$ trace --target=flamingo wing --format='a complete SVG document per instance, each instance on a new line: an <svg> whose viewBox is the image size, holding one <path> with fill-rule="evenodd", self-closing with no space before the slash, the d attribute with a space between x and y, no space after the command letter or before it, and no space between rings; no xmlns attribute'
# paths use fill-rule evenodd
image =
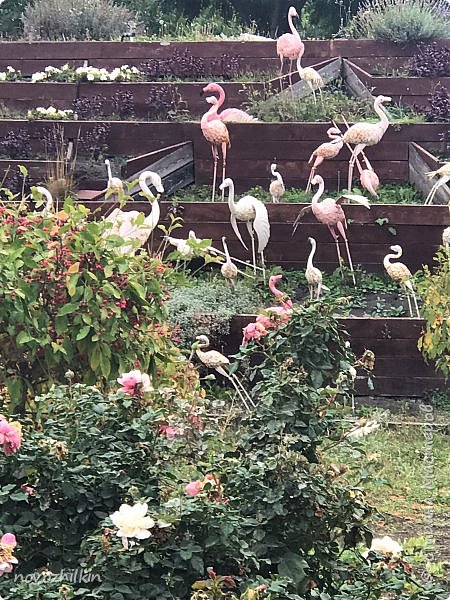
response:
<svg viewBox="0 0 450 600"><path fill-rule="evenodd" d="M234 232L246 250L248 250L248 248L244 242L240 233L235 215L232 213L230 217L230 221Z"/></svg>
<svg viewBox="0 0 450 600"><path fill-rule="evenodd" d="M270 236L270 226L268 214L267 209L264 203L256 199L255 198L253 203L255 212L255 217L253 223L253 227L258 237L258 253L262 253L266 247L268 243Z"/></svg>
<svg viewBox="0 0 450 600"><path fill-rule="evenodd" d="M259 120L248 113L239 109L234 108L230 108L222 111L219 115L220 119L224 122L235 122L244 123L255 122L259 122Z"/></svg>
<svg viewBox="0 0 450 600"><path fill-rule="evenodd" d="M345 199L355 202L367 208L368 209L370 209L370 204L369 200L365 197L360 195L348 194L344 194L339 197L335 202L340 204Z"/></svg>
<svg viewBox="0 0 450 600"><path fill-rule="evenodd" d="M294 235L297 228L301 219L304 215L312 210L312 206L310 205L301 209L293 224L293 231L292 235Z"/></svg>

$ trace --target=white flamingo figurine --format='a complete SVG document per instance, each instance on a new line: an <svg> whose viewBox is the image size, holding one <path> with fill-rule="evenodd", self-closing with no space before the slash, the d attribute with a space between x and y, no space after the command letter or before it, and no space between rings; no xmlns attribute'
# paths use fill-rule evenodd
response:
<svg viewBox="0 0 450 600"><path fill-rule="evenodd" d="M54 213L54 203L52 195L48 189L42 186L36 186L35 188L37 192L44 196L46 200L46 204L42 210L41 213L44 218L48 217L50 214Z"/></svg>
<svg viewBox="0 0 450 600"><path fill-rule="evenodd" d="M444 246L445 246L448 258L449 266L450 268L450 227L448 227L443 230L442 237L442 241ZM450 203L449 201L448 208L450 212Z"/></svg>
<svg viewBox="0 0 450 600"><path fill-rule="evenodd" d="M430 178L435 176L439 176L439 180L434 184L429 193L425 201L425 205L431 204L438 188L450 181L450 161L435 171L429 172L425 174Z"/></svg>
<svg viewBox="0 0 450 600"><path fill-rule="evenodd" d="M391 263L391 259L399 259L402 255L402 248L398 245L394 245L389 248L393 253L386 255L383 260L383 265L391 279L399 283L407 298L411 317L414 317L410 297L412 295L418 319L420 315L416 297L412 281L412 275L410 270L404 263L400 262Z"/></svg>
<svg viewBox="0 0 450 600"><path fill-rule="evenodd" d="M254 273L256 276L256 260L254 232L258 238L258 249L257 251L261 258L264 278L265 274L264 250L268 243L270 236L270 227L267 209L264 203L250 195L246 195L236 202L234 202L234 184L231 178L226 178L219 187L223 191L228 187L228 203L231 215L230 221L234 231L239 240L246 249L248 249L242 238L238 227L237 220L244 221L251 239L252 247L252 256Z"/></svg>
<svg viewBox="0 0 450 600"><path fill-rule="evenodd" d="M323 80L321 76L314 68L310 67L301 67L301 56L297 60L297 69L300 79L306 82L311 91L313 95L314 103L317 104L316 94L315 91L318 90L319 92L322 104L323 104L323 97L321 88L325 85Z"/></svg>
<svg viewBox="0 0 450 600"><path fill-rule="evenodd" d="M379 122L375 123L359 122L349 127L342 137L342 141L346 144L350 144L354 145L349 162L348 179L348 192L350 193L352 188L353 172L355 163L358 156L367 146L373 146L379 143L384 135L390 124L387 114L383 108L383 104L392 100L390 97L380 95L375 98L374 105L374 110L380 118Z"/></svg>
<svg viewBox="0 0 450 600"><path fill-rule="evenodd" d="M143 225L137 225L135 222L140 213L137 211L123 211L119 208L114 209L110 215L104 220L113 223L113 227L107 232L107 235L117 235L125 239L135 239L139 240L141 246L146 243L151 233L156 227L159 221L160 216L159 199L164 190L160 176L156 173L151 171L144 171L139 178L139 184L143 195L151 201L151 212L144 220ZM117 250L123 254L131 254L138 249L133 245L124 245ZM147 185L147 180L150 180L157 192L156 198Z"/></svg>
<svg viewBox="0 0 450 600"><path fill-rule="evenodd" d="M308 258L305 274L306 279L308 283L310 294L310 299L313 300L314 298L319 299L323 285L322 282L322 273L317 267L313 266L313 258L316 251L316 240L310 236L308 240L311 245L311 251Z"/></svg>
<svg viewBox="0 0 450 600"><path fill-rule="evenodd" d="M195 232L191 229L188 234L188 238L186 239L174 238L170 236L164 236L167 242L176 248L176 249L183 257L188 259L194 257L194 250L188 242L190 240L200 241L196 236Z"/></svg>
<svg viewBox="0 0 450 600"><path fill-rule="evenodd" d="M108 190L114 193L118 193L122 190L124 186L122 181L120 178L112 176L111 165L109 160L105 158L105 164L107 168L108 178Z"/></svg>
<svg viewBox="0 0 450 600"><path fill-rule="evenodd" d="M216 370L219 374L228 379L235 389L240 399L246 410L250 412L251 410L250 406L254 407L256 406L249 394L245 389L243 385L234 373L229 373L228 369L230 362L228 358L219 352L215 350L204 351L203 348L208 348L210 344L208 337L204 335L196 336L196 340L192 347L200 361L208 368Z"/></svg>
<svg viewBox="0 0 450 600"><path fill-rule="evenodd" d="M277 170L277 166L274 162L271 166L271 175L276 178L270 183L269 190L273 203L279 203L285 193L285 187L283 179L281 175Z"/></svg>
<svg viewBox="0 0 450 600"><path fill-rule="evenodd" d="M222 241L223 247L225 254L225 262L221 268L221 273L223 276L231 286L234 286L238 273L237 267L232 263L226 242L226 237L222 237Z"/></svg>

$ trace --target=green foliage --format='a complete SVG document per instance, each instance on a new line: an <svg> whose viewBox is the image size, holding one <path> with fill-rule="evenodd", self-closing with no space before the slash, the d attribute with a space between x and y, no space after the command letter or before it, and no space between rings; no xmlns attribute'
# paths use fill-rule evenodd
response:
<svg viewBox="0 0 450 600"><path fill-rule="evenodd" d="M112 224L105 221L88 220L89 209L66 201L64 211L46 216L40 212L28 213L10 204L11 208L1 207L0 212L0 285L2 300L0 304L0 380L8 388L11 405L2 409L11 411L20 401L22 410L28 391L34 392L54 382L62 382L68 368L73 370L77 381L102 383L127 371L137 359L144 369L156 374L157 360L172 346L161 328L165 315L162 303L165 296L164 284L167 274L160 261L149 257L144 251L136 256L120 251L125 241L118 236L108 234Z"/></svg>
<svg viewBox="0 0 450 600"><path fill-rule="evenodd" d="M229 329L231 317L236 314L253 314L261 303L261 297L257 290L251 289L244 284L238 282L234 288L228 285L225 279L213 281L194 280L190 286L177 287L172 290L172 298L166 303L169 314L169 322L176 327L177 334L184 346L193 342L196 336L204 334L216 341L229 333Z"/></svg>
<svg viewBox="0 0 450 600"><path fill-rule="evenodd" d="M357 13L344 30L349 37L378 39L400 44L415 41L438 39L448 37L450 33L449 8L446 0L364 0Z"/></svg>
<svg viewBox="0 0 450 600"><path fill-rule="evenodd" d="M22 32L22 22L21 17L26 6L30 4L30 0L5 0L0 5L0 30L4 36L15 38Z"/></svg>
<svg viewBox="0 0 450 600"><path fill-rule="evenodd" d="M425 331L419 341L419 348L427 359L435 362L436 367L447 377L450 373L450 260L446 251L439 250L435 259L437 263L436 268L432 274L428 268L424 267L424 277L419 284L419 292L423 301L422 316L425 320Z"/></svg>
<svg viewBox="0 0 450 600"><path fill-rule="evenodd" d="M128 9L115 3L111 0L37 0L32 4L27 6L23 14L23 33L25 38L32 40L108 40L120 38L126 28L127 22L135 21L135 15Z"/></svg>

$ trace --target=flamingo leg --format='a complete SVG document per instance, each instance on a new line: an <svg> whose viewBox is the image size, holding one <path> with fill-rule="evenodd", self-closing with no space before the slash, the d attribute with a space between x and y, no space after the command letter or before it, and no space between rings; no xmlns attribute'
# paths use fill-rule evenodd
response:
<svg viewBox="0 0 450 600"><path fill-rule="evenodd" d="M438 188L445 184L446 183L450 180L450 176L442 176L433 186L430 192L425 201L425 205L427 204L431 204L431 203Z"/></svg>
<svg viewBox="0 0 450 600"><path fill-rule="evenodd" d="M322 105L324 104L323 100L323 96L322 89L320 86L318 89L320 97L320 98Z"/></svg>
<svg viewBox="0 0 450 600"><path fill-rule="evenodd" d="M240 389L232 375L226 371L227 370L221 367L216 367L216 371L223 376L228 379L228 381L232 384L236 391L242 403L248 412L250 412L250 408L247 402L245 397L242 393Z"/></svg>
<svg viewBox="0 0 450 600"><path fill-rule="evenodd" d="M320 281L317 286L317 292L316 296L317 300L319 299L321 294L322 284Z"/></svg>
<svg viewBox="0 0 450 600"><path fill-rule="evenodd" d="M324 160L324 158L320 156L316 156L315 160L311 169L306 189L307 192L309 192L311 188L311 181L312 179L315 175L317 169Z"/></svg>
<svg viewBox="0 0 450 600"><path fill-rule="evenodd" d="M284 58L282 54L280 54L280 70L279 74L280 80L280 90L282 93L283 89L283 70Z"/></svg>
<svg viewBox="0 0 450 600"><path fill-rule="evenodd" d="M224 181L226 177L226 173L227 153L227 145L225 141L223 144L222 142L222 156L223 160L222 177L222 181ZM225 195L225 187L222 191L222 201L224 201Z"/></svg>
<svg viewBox="0 0 450 600"><path fill-rule="evenodd" d="M291 89L291 93L293 94L292 87L292 70L293 62L294 61L290 60L289 71L289 85Z"/></svg>
<svg viewBox="0 0 450 600"><path fill-rule="evenodd" d="M348 180L348 186L347 188L349 193L351 192L352 186L353 175L354 165L358 155L360 154L365 147L365 144L357 144L353 150L352 155L349 161Z"/></svg>
<svg viewBox="0 0 450 600"><path fill-rule="evenodd" d="M218 159L218 155L217 148L213 145L211 147L212 149L213 161L214 165L213 170L212 194L211 201L214 202L215 200L215 193L216 187L217 173Z"/></svg>
<svg viewBox="0 0 450 600"><path fill-rule="evenodd" d="M419 317L420 319L420 314L418 306L416 294L415 293L413 289L412 294L416 311L418 319Z"/></svg>
<svg viewBox="0 0 450 600"><path fill-rule="evenodd" d="M261 262L263 270L263 278L264 284L266 281L266 276L265 265L264 252L261 252L260 254L261 258Z"/></svg>
<svg viewBox="0 0 450 600"><path fill-rule="evenodd" d="M256 276L256 262L255 243L254 234L252 224L248 221L247 220L246 224L248 231L249 234L251 238L252 248L252 257L254 273L254 276Z"/></svg>
<svg viewBox="0 0 450 600"><path fill-rule="evenodd" d="M242 394L244 395L248 402L252 407L256 407L255 403L248 392L245 388L242 383L236 375L237 374L231 374L231 377L235 380L236 384L241 390Z"/></svg>
<svg viewBox="0 0 450 600"><path fill-rule="evenodd" d="M308 81L308 85L310 88L313 95L314 104L317 105L317 100L313 84L312 83Z"/></svg>
<svg viewBox="0 0 450 600"><path fill-rule="evenodd" d="M336 249L338 258L338 263L340 269L342 265L342 259L340 251L338 237L333 227L329 226L328 225L329 230L332 235L336 245ZM341 270L341 274L343 278L343 274Z"/></svg>
<svg viewBox="0 0 450 600"><path fill-rule="evenodd" d="M342 237L343 237L346 248L348 260L352 275L352 279L355 286L356 286L356 281L354 273L354 269L347 238L344 225L342 222L338 222L337 227Z"/></svg>

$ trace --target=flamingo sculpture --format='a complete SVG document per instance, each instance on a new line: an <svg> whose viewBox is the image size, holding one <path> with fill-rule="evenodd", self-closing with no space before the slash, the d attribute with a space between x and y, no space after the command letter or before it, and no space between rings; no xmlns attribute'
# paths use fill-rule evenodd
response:
<svg viewBox="0 0 450 600"><path fill-rule="evenodd" d="M450 161L438 169L425 174L430 178L435 176L439 176L439 180L434 184L429 193L425 201L425 205L431 204L436 193L438 188L450 181Z"/></svg>
<svg viewBox="0 0 450 600"><path fill-rule="evenodd" d="M276 301L279 306L275 307L271 307L266 310L273 312L278 312L279 307L285 312L292 311L293 307L293 303L291 299L284 293L276 287L278 283L282 278L281 274L276 275L272 275L269 279L269 284L268 284L270 291L275 295Z"/></svg>
<svg viewBox="0 0 450 600"><path fill-rule="evenodd" d="M35 188L38 193L45 197L46 201L46 205L44 207L41 212L43 218L47 218L50 214L54 213L54 203L52 195L48 189L42 186L36 186Z"/></svg>
<svg viewBox="0 0 450 600"><path fill-rule="evenodd" d="M225 254L225 263L221 267L221 273L228 283L232 286L234 286L238 273L238 269L231 260L230 256L226 242L226 238L222 236L222 243Z"/></svg>
<svg viewBox="0 0 450 600"><path fill-rule="evenodd" d="M250 412L251 410L250 406L255 407L256 405L238 378L234 373L230 373L228 369L230 362L227 357L215 350L204 351L202 348L208 348L210 344L208 337L204 335L201 335L196 337L196 342L194 342L193 347L198 358L206 367L216 370L219 374L228 379L235 389L242 403L247 411Z"/></svg>
<svg viewBox="0 0 450 600"><path fill-rule="evenodd" d="M392 100L390 97L379 95L374 99L374 110L380 118L379 122L375 123L359 122L349 127L342 137L344 144L351 144L355 146L351 153L351 157L349 161L348 180L348 184L347 188L349 193L351 192L354 166L358 156L368 146L374 146L380 142L390 124L387 114L383 108L383 104Z"/></svg>
<svg viewBox="0 0 450 600"><path fill-rule="evenodd" d="M285 193L285 187L283 179L281 175L277 170L277 166L274 162L271 166L271 175L276 178L270 183L269 190L273 203L279 203L281 199Z"/></svg>
<svg viewBox="0 0 450 600"><path fill-rule="evenodd" d="M234 203L234 184L231 178L226 178L219 187L223 191L228 187L228 203L231 215L230 221L234 231L239 240L246 249L248 249L243 240L238 227L237 220L245 221L251 239L252 247L252 256L254 273L256 276L256 260L254 232L258 238L258 254L260 254L264 278L265 273L264 250L268 243L270 236L270 227L267 209L263 202L249 195L244 196L238 201Z"/></svg>
<svg viewBox="0 0 450 600"><path fill-rule="evenodd" d="M443 230L442 237L442 241L444 246L445 246L448 258L449 266L450 268L450 227L448 227ZM450 212L450 203L449 201L448 208Z"/></svg>
<svg viewBox="0 0 450 600"><path fill-rule="evenodd" d="M214 202L217 177L217 170L219 155L219 147L221 147L223 163L222 180L225 180L226 166L227 148L231 147L229 133L227 127L220 119L217 114L218 106L218 100L214 97L207 97L206 100L212 107L202 116L201 123L201 130L206 140L211 144L214 166L213 172L212 195L211 201ZM224 198L224 191L222 195L222 201Z"/></svg>
<svg viewBox="0 0 450 600"><path fill-rule="evenodd" d="M176 250L185 258L190 260L194 255L194 248L188 243L190 239L191 240L199 241L194 231L190 230L188 234L188 238L186 239L175 238L170 236L165 236L166 241L177 249Z"/></svg>
<svg viewBox="0 0 450 600"><path fill-rule="evenodd" d="M347 225L344 211L340 204L345 199L357 202L357 203L370 209L369 201L364 196L349 194L341 195L338 199L326 198L320 202L319 201L324 191L324 179L319 175L315 175L311 182L312 185L318 185L318 190L312 199L311 206L304 209L300 212L294 224L294 234L296 230L301 217L310 209L319 221L327 226L335 242L339 265L341 265L341 257L339 245L339 233L344 241L346 248L348 260L352 275L353 282L356 286L353 264L348 243L346 232Z"/></svg>
<svg viewBox="0 0 450 600"><path fill-rule="evenodd" d="M258 119L243 110L235 108L230 108L225 110L224 110L217 114L218 118L224 122L234 122L245 123L258 122ZM222 86L216 83L210 83L203 88L203 93L207 93L218 94L217 111L221 108L225 101L225 92Z"/></svg>
<svg viewBox="0 0 450 600"><path fill-rule="evenodd" d="M418 319L420 316L417 301L412 281L412 276L411 272L405 264L401 262L392 263L390 259L399 259L402 255L402 248L398 245L394 245L389 248L393 253L385 256L383 260L383 265L391 279L399 283L407 298L411 317L414 317L410 297L412 295Z"/></svg>
<svg viewBox="0 0 450 600"><path fill-rule="evenodd" d="M139 247L146 243L151 233L156 227L159 221L160 216L159 199L164 190L160 176L156 173L151 171L144 171L139 177L139 183L142 194L151 201L151 213L146 217L141 225L136 225L136 220L140 213L137 211L124 211L119 208L114 209L111 213L105 220L113 224L112 228L108 230L107 235L117 235L125 239L139 240ZM117 251L122 254L132 254L138 249L132 244L120 246ZM157 192L156 198L147 185L147 180L150 180Z"/></svg>
<svg viewBox="0 0 450 600"><path fill-rule="evenodd" d="M322 281L323 280L322 273L317 267L313 266L313 258L316 251L316 240L310 236L308 240L311 245L311 250L308 259L305 274L306 279L308 283L310 295L310 299L313 300L315 296L319 300L321 292L323 286Z"/></svg>
<svg viewBox="0 0 450 600"><path fill-rule="evenodd" d="M323 97L321 88L325 85L323 80L320 74L314 68L310 67L301 67L301 56L297 60L297 69L300 79L306 82L311 91L313 95L314 103L317 104L317 101L315 91L318 90L319 92L322 104L323 104Z"/></svg>
<svg viewBox="0 0 450 600"><path fill-rule="evenodd" d="M109 160L105 158L105 164L107 168L108 178L108 190L114 193L118 193L122 190L124 186L122 181L120 178L112 176L111 165Z"/></svg>
<svg viewBox="0 0 450 600"><path fill-rule="evenodd" d="M282 83L284 59L289 59L290 63L289 78L289 83L292 87L292 69L293 61L297 60L303 56L305 48L303 43L297 30L293 24L293 18L300 18L295 7L291 6L288 11L288 22L291 33L286 33L280 36L277 40L277 54L280 58L280 87L282 91Z"/></svg>
<svg viewBox="0 0 450 600"><path fill-rule="evenodd" d="M315 174L318 167L321 165L324 160L333 158L337 156L342 148L344 143L342 139L342 133L338 127L335 126L328 129L327 132L328 137L332 140L337 140L334 142L327 142L323 143L314 150L308 162L310 164L314 161L313 165L310 172L306 189L307 193L310 189L311 185L311 181Z"/></svg>

